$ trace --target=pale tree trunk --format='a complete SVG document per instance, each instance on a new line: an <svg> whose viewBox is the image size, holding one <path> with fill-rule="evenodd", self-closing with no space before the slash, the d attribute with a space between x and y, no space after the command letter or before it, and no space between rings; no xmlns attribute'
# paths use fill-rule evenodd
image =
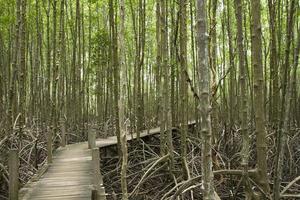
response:
<svg viewBox="0 0 300 200"><path fill-rule="evenodd" d="M266 194L269 194L270 189L269 186L267 170L267 143L265 127L264 102L264 87L263 78L262 51L262 47L261 16L261 5L260 0L251 0L251 16L252 14L251 23L252 26L251 31L251 40L252 38L251 53L252 67L254 71L253 75L254 93L255 116L256 134L257 161L258 176L257 176L259 184Z"/></svg>
<svg viewBox="0 0 300 200"><path fill-rule="evenodd" d="M161 47L161 5L160 7L161 2L162 1L158 0L156 2L156 46L157 50L156 59L156 102L156 116L157 122L160 127L161 132L160 133L160 153L162 157L164 154L165 139L163 123L163 113L161 112L162 108L162 102L161 104L162 96L162 91L161 93L162 87L161 88L162 84L161 76L162 72L161 68L162 64L161 65L162 60Z"/></svg>
<svg viewBox="0 0 300 200"><path fill-rule="evenodd" d="M84 21L85 23L84 17L85 15L84 10L85 10L83 5L81 8L81 30L82 34L81 37L81 41L82 45L81 46L82 58L82 62L81 66L82 76L80 92L81 102L80 106L81 108L81 121L83 128L83 135L85 134L86 130L86 114L85 116L86 110L85 104L86 86L86 68L85 64L86 60L85 39L85 26Z"/></svg>
<svg viewBox="0 0 300 200"><path fill-rule="evenodd" d="M109 12L110 32L110 43L111 41L110 49L111 53L110 64L112 68L113 72L113 96L114 94L113 103L113 114L115 121L116 126L115 129L116 134L118 143L118 151L120 156L121 156L120 135L120 127L118 126L119 122L119 112L118 108L119 90L118 92L119 85L118 87L119 81L118 61L117 46L117 40L115 12L114 9L114 2L115 1L111 0L109 2Z"/></svg>
<svg viewBox="0 0 300 200"><path fill-rule="evenodd" d="M82 102L81 87L82 82L81 79L81 73L82 65L81 60L82 62L81 55L81 45L82 47L81 38L81 14L80 7L83 6L81 2L82 1L77 0L76 7L76 20L75 18L76 24L77 43L77 47L76 51L77 55L76 72L76 91L75 91L77 95L76 98L76 107L75 111L76 119L76 123L78 123L78 125L81 121L81 114L82 110L81 103Z"/></svg>
<svg viewBox="0 0 300 200"><path fill-rule="evenodd" d="M120 86L119 105L119 117L120 137L121 147L122 157L121 178L122 196L122 200L128 200L127 183L126 179L127 173L127 164L128 160L127 145L127 141L126 137L127 133L127 129L125 121L126 121L125 117L126 89L126 76L125 55L125 48L124 44L125 34L125 7L124 0L120 0L120 29L119 38L120 44L119 42L120 51L119 49L120 55Z"/></svg>
<svg viewBox="0 0 300 200"><path fill-rule="evenodd" d="M247 123L248 109L247 98L248 100L247 91L247 78L245 62L244 38L243 29L243 0L235 0L235 9L237 25L237 39L238 53L239 63L240 81L240 85L239 92L241 104L241 134L243 139L242 144L241 156L242 158L241 164L243 168L244 172L244 180L246 195L246 199L252 199L252 193L251 188L249 182L248 171L249 159L250 139L249 135L247 131Z"/></svg>
<svg viewBox="0 0 300 200"><path fill-rule="evenodd" d="M170 11L169 15L171 19L170 20L170 26L169 43L170 63L171 73L170 82L170 86L171 94L170 92L171 104L171 105L172 126L176 126L178 124L178 120L177 116L178 112L178 101L178 85L181 87L181 79L179 74L180 68L178 70L178 66L177 62L178 58L177 43L178 33L180 30L178 32L178 28L180 29L180 25L183 14L180 7L182 6L182 2L180 0L179 7L179 17L178 14L175 15L177 12L176 6L176 2L177 1L173 0L171 1L170 2ZM179 88L180 91L182 88ZM178 40L180 40L183 38L180 36L182 38ZM180 50L181 52L181 48L180 46ZM176 81L176 79L178 80L180 81ZM181 59L180 57L179 60Z"/></svg>
<svg viewBox="0 0 300 200"><path fill-rule="evenodd" d="M291 98L290 89L291 89L290 82L290 48L293 37L294 14L295 12L295 0L290 1L290 9L287 16L286 31L286 40L285 57L284 66L283 64L284 69L282 87L282 92L281 111L280 116L279 129L277 135L277 139L276 143L277 149L275 163L275 173L274 171L275 176L273 190L274 196L274 200L280 200L280 188L282 176L282 167L284 156L284 151L287 135L289 131L290 107L290 96Z"/></svg>
<svg viewBox="0 0 300 200"><path fill-rule="evenodd" d="M21 31L20 25L21 19L20 21L21 9L21 0L16 0L16 15L14 43L14 49L12 65L12 76L10 82L9 95L9 99L8 118L9 126L12 130L13 126L14 118L14 102L16 98L16 90L15 92L16 86L16 82L18 74L17 62L18 64L18 57L20 46L20 29Z"/></svg>
<svg viewBox="0 0 300 200"><path fill-rule="evenodd" d="M231 8L230 1L228 0L226 1L227 15L227 32L228 38L229 58L229 82L228 86L229 104L229 124L230 132L235 124L237 118L236 107L236 100L237 102L236 95L236 72L234 60L233 41L232 34L232 30L231 23L232 25L231 12Z"/></svg>
<svg viewBox="0 0 300 200"><path fill-rule="evenodd" d="M143 112L144 108L143 95L143 88L142 86L144 81L142 72L144 64L144 58L145 38L145 7L144 0L139 0L138 5L139 3L139 9L138 7L139 12L138 17L138 36L137 38L138 40L136 48L137 48L136 63L137 75L136 73L137 79L137 89L136 93L137 97L136 101L137 107L136 115L137 119L136 125L137 129L137 139L139 140L141 130L142 132L144 122L143 118L144 118Z"/></svg>
<svg viewBox="0 0 300 200"><path fill-rule="evenodd" d="M187 64L187 22L186 24L187 16L187 0L181 0L180 3L180 101L179 107L180 115L179 114L180 118L181 140L181 153L182 167L184 179L188 179L190 175L189 176L189 171L187 161L187 143L188 121L188 114L187 110L188 106L188 92L187 94L188 89L186 80Z"/></svg>
<svg viewBox="0 0 300 200"><path fill-rule="evenodd" d="M0 32L0 113L3 113L4 112L3 101L3 97L5 96L3 90L4 92L3 88L4 82L3 84L4 76L4 61L3 63L4 58L3 51L4 51L3 44L2 35ZM2 120L2 117L4 116L0 116L0 120Z"/></svg>
<svg viewBox="0 0 300 200"><path fill-rule="evenodd" d="M20 44L20 94L19 113L21 114L20 117L20 124L21 128L24 124L25 125L25 117L26 111L25 113L26 107L26 8L27 0L22 0L21 3L21 21Z"/></svg>
<svg viewBox="0 0 300 200"><path fill-rule="evenodd" d="M52 108L50 107L49 107L51 102L50 97L51 79L51 72L50 74L51 66L51 55L50 36L50 14L51 4L50 0L47 1L46 18L46 42L47 46L46 59L46 89L45 100L46 106L44 106L43 114L43 118L46 122L47 118L47 111Z"/></svg>
<svg viewBox="0 0 300 200"><path fill-rule="evenodd" d="M191 32L190 36L191 42L190 41L191 46L190 46L192 53L192 60L193 78L193 83L196 87L196 67L197 69L196 62L196 56L195 41L195 37L194 30L195 32L194 23L194 12L193 8L195 7L194 4L195 3L194 0L190 0L189 2L190 8L189 7L190 15L190 28ZM193 98L193 114L194 112L193 118L197 120L198 120L198 114L197 110L198 100L199 99Z"/></svg>
<svg viewBox="0 0 300 200"><path fill-rule="evenodd" d="M291 104L291 109L294 110L298 110L298 112L294 112L292 115L293 118L292 119L295 124L298 120L298 127L300 124L300 109L297 109L298 103L297 104L298 92L297 83L299 82L297 79L297 72L299 60L300 46L300 29L298 26L298 32L297 36L298 38L296 43L297 45L294 54L294 64L292 76L293 76L291 81L292 81L291 85L292 89ZM297 125L296 123L295 125Z"/></svg>
<svg viewBox="0 0 300 200"><path fill-rule="evenodd" d="M161 131L166 133L166 137L167 151L170 155L170 168L173 169L174 165L174 156L173 149L171 123L171 115L170 94L170 86L169 82L170 78L170 69L168 61L169 61L168 56L168 44L167 40L168 36L167 15L167 2L166 0L162 0L160 6L161 4L161 16L160 14L161 20L161 44L162 50L161 48L162 66L162 77L161 90L163 98L163 109L161 109L163 117L162 123L161 126L162 127Z"/></svg>
<svg viewBox="0 0 300 200"><path fill-rule="evenodd" d="M56 62L56 42L57 18L57 10L56 6L57 4L57 0L54 0L52 4L53 8L53 27L52 42L53 46L52 61L52 74L53 78L52 89L52 102L51 100L52 105L51 122L54 130L56 130L57 122L56 104L57 102L57 92L58 74L58 66Z"/></svg>
<svg viewBox="0 0 300 200"><path fill-rule="evenodd" d="M218 111L217 92L218 89L217 84L217 53L217 26L216 14L217 8L218 0L211 0L210 2L211 12L210 12L212 16L210 18L210 31L209 50L209 54L210 54L209 58L212 77L211 78L211 91L212 111L211 115L213 127L212 125L212 141L214 146L218 139L219 135L218 137L219 130L218 125L219 127Z"/></svg>
<svg viewBox="0 0 300 200"><path fill-rule="evenodd" d="M211 108L210 101L210 73L208 63L208 53L207 38L206 15L206 0L197 0L197 38L198 70L199 92L201 105L199 106L200 118L201 136L203 141L202 148L202 179L204 192L203 195L204 200L213 200L215 199L213 179L212 162L212 138L211 119L210 112Z"/></svg>
<svg viewBox="0 0 300 200"><path fill-rule="evenodd" d="M269 18L270 30L269 28L270 34L270 80L269 93L270 101L269 106L270 104L269 113L269 120L276 126L278 123L278 104L279 100L278 81L278 70L277 53L277 49L276 24L276 2L273 0L268 0L269 16L270 14Z"/></svg>
<svg viewBox="0 0 300 200"><path fill-rule="evenodd" d="M64 14L65 14L64 8L65 4L65 0L61 0L60 15L60 31L59 35L60 45L60 61L59 66L61 74L63 74L66 76L68 74L64 74L64 72L67 67L66 64L66 54L65 35L65 18ZM62 89L60 97L61 102L58 104L60 105L59 107L61 110L61 117L63 117L65 113L65 77L61 77L59 80L60 84Z"/></svg>

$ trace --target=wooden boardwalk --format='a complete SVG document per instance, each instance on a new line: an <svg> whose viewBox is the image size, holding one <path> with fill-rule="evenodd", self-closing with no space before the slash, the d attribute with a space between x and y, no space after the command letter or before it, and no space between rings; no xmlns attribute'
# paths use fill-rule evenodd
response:
<svg viewBox="0 0 300 200"><path fill-rule="evenodd" d="M19 191L19 199L24 200L80 200L90 200L93 188L93 183L92 150L88 149L88 143L86 142L68 145L65 147L61 147L56 150L53 156L53 163L41 169L39 173ZM117 139L115 135L104 139L97 139L96 146L100 148L115 145L117 144ZM140 136L143 137L159 133L160 129L156 128L148 131L143 131ZM137 139L137 133L132 135L128 135L128 140Z"/></svg>
<svg viewBox="0 0 300 200"><path fill-rule="evenodd" d="M39 170L39 173L34 176L19 192L19 199L24 200L88 200L92 199L92 192L95 188L93 180L94 178L94 174L92 154L92 150L88 148L88 142L82 142L61 147L56 150L53 156L53 163L49 165L46 165ZM97 139L95 144L97 148L102 148L118 144L116 135L108 138ZM160 127L148 130L142 131L140 135L141 138L153 135L160 133ZM133 140L137 138L137 134L127 135L127 141ZM99 171L100 181L100 186L103 182L102 177ZM101 188L103 194L105 194L104 188ZM191 122L190 125L195 123ZM100 167L97 168L100 170Z"/></svg>
<svg viewBox="0 0 300 200"><path fill-rule="evenodd" d="M92 182L93 178L92 159L91 150L89 150L86 141L85 143L81 143L69 145L65 147L57 149L53 157L53 163L47 167L46 171L42 174L40 178L34 178L20 190L19 194L19 199L28 200L46 200L50 199L54 200L59 199L69 200L74 199L80 199L84 200L91 199Z"/></svg>

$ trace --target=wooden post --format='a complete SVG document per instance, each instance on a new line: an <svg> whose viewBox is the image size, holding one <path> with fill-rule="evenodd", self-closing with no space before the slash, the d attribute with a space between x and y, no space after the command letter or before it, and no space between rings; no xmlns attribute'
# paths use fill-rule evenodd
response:
<svg viewBox="0 0 300 200"><path fill-rule="evenodd" d="M95 187L96 185L96 187L100 185L103 185L103 182L100 170L100 157L99 148L93 148L92 151L92 157L93 173L93 183Z"/></svg>
<svg viewBox="0 0 300 200"><path fill-rule="evenodd" d="M104 187L103 186L103 179L100 170L100 157L99 148L93 148L92 151L92 157L93 175L93 183L94 189L92 192L92 200L96 199L97 200L106 200L105 191Z"/></svg>
<svg viewBox="0 0 300 200"><path fill-rule="evenodd" d="M52 163L52 129L50 129L49 131L48 129L47 136L47 160L48 164Z"/></svg>
<svg viewBox="0 0 300 200"><path fill-rule="evenodd" d="M61 146L64 147L65 147L67 143L66 138L65 123L63 119L61 119Z"/></svg>
<svg viewBox="0 0 300 200"><path fill-rule="evenodd" d="M98 196L97 198L98 194L98 191L96 190L92 190L91 199L92 200L98 200Z"/></svg>
<svg viewBox="0 0 300 200"><path fill-rule="evenodd" d="M91 149L95 148L96 146L96 142L95 144L96 140L96 134L94 130L92 129L90 129L88 133L88 148Z"/></svg>
<svg viewBox="0 0 300 200"><path fill-rule="evenodd" d="M106 200L106 197L105 192L103 187L101 187L100 190L93 189L91 195L91 200Z"/></svg>
<svg viewBox="0 0 300 200"><path fill-rule="evenodd" d="M35 140L34 149L35 154L34 165L37 170L38 168L38 159L39 161L38 157L39 159L38 150L38 139Z"/></svg>
<svg viewBox="0 0 300 200"><path fill-rule="evenodd" d="M18 150L16 149L11 149L9 152L9 200L18 200L19 181L19 161Z"/></svg>

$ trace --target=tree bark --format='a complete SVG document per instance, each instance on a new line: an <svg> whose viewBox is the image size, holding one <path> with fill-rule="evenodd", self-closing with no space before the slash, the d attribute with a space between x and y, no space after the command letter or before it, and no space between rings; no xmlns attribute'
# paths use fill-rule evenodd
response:
<svg viewBox="0 0 300 200"><path fill-rule="evenodd" d="M180 115L179 114L180 118L181 140L181 153L182 167L184 179L188 179L190 175L189 176L189 171L187 161L187 142L188 122L188 115L187 111L188 105L188 92L187 94L188 89L186 80L187 64L187 22L186 24L187 16L187 0L180 0L180 101L179 107Z"/></svg>
<svg viewBox="0 0 300 200"><path fill-rule="evenodd" d="M274 197L273 195L274 200L280 200L280 188L282 176L282 167L284 155L284 151L285 143L289 130L290 122L289 123L290 115L290 96L291 98L290 89L291 89L290 82L290 48L293 36L294 15L295 11L295 0L290 1L290 8L287 16L286 31L286 36L287 34L286 41L285 54L284 69L282 87L281 111L280 116L279 129L277 133L276 142L277 152L276 150L275 167L275 177L274 182L273 191Z"/></svg>
<svg viewBox="0 0 300 200"><path fill-rule="evenodd" d="M251 33L252 44L251 47L251 53L252 67L254 71L254 80L254 100L255 110L256 138L257 158L258 180L261 187L266 194L269 194L270 189L269 187L267 167L267 141L265 127L264 102L264 84L262 58L262 47L261 16L261 5L260 0L251 0L251 26L252 24Z"/></svg>
<svg viewBox="0 0 300 200"><path fill-rule="evenodd" d="M204 200L211 200L215 199L214 190L213 178L212 163L212 138L211 119L210 112L211 108L210 101L210 73L208 63L208 52L206 18L206 0L197 0L197 39L198 71L199 91L201 106L199 106L200 118L201 136L203 140L202 149L202 169L203 179L202 179L204 191L203 196Z"/></svg>
<svg viewBox="0 0 300 200"><path fill-rule="evenodd" d="M119 35L120 43L120 76L120 83L121 89L120 87L119 104L119 117L120 137L122 156L121 178L122 198L122 200L127 200L128 198L126 175L127 169L128 156L127 149L127 131L125 115L126 89L126 77L125 56L125 48L124 44L125 36L125 7L124 0L120 0L120 31Z"/></svg>

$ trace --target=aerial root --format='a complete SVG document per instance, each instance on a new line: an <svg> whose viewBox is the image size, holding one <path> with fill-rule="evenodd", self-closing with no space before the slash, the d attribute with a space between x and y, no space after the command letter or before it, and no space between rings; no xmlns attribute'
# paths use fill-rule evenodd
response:
<svg viewBox="0 0 300 200"><path fill-rule="evenodd" d="M151 175L151 170L156 166L161 163L166 161L169 157L171 155L167 154L163 156L155 161L145 173L142 177L141 179L134 189L130 194L129 196L131 196L129 197L133 196L139 187L144 181L148 176L150 173ZM159 170L155 170L154 174L157 171Z"/></svg>

